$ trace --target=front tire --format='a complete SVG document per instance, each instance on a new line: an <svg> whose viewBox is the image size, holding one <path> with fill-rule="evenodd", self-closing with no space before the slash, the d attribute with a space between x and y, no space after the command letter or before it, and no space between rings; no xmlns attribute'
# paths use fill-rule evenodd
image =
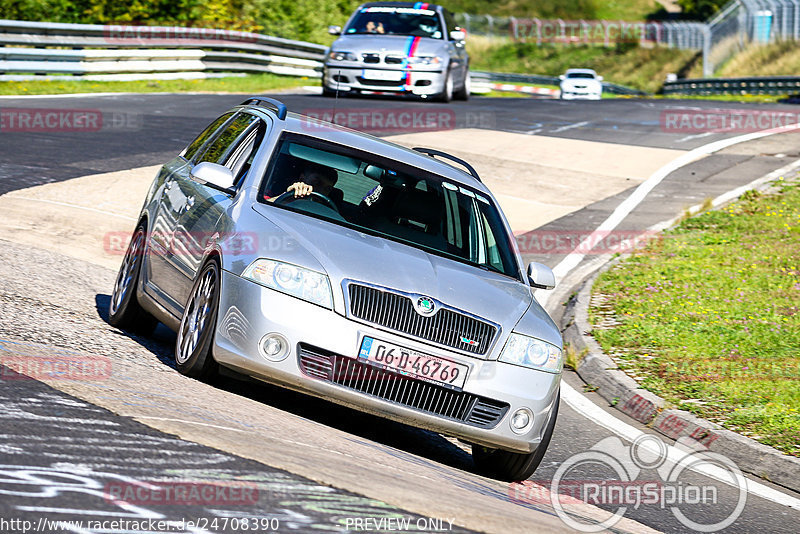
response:
<svg viewBox="0 0 800 534"><path fill-rule="evenodd" d="M536 450L530 453L518 453L476 445L472 446L473 460L478 471L493 478L506 481L525 481L533 474L540 464L549 445L557 417L560 401L560 393L556 398L555 404L542 439Z"/></svg>
<svg viewBox="0 0 800 534"><path fill-rule="evenodd" d="M452 72L448 70L445 80L443 91L437 95L436 100L444 103L448 103L452 100L453 96L453 81Z"/></svg>
<svg viewBox="0 0 800 534"><path fill-rule="evenodd" d="M158 321L143 309L139 303L136 294L139 281L146 243L146 228L143 224L136 228L132 236L117 277L111 297L108 322L115 327L143 335L150 335L157 325Z"/></svg>
<svg viewBox="0 0 800 534"><path fill-rule="evenodd" d="M201 380L208 380L217 375L218 365L211 353L218 311L221 285L221 272L219 264L215 258L204 265L194 283L181 320L175 347L175 356L178 370L183 374Z"/></svg>

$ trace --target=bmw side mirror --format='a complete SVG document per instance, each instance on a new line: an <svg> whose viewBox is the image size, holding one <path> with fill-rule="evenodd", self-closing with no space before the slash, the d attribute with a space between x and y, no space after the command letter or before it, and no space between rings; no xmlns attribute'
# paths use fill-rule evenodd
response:
<svg viewBox="0 0 800 534"><path fill-rule="evenodd" d="M534 288L549 290L554 289L556 285L555 276L553 272L549 267L537 262L531 262L528 266L527 272L529 281Z"/></svg>
<svg viewBox="0 0 800 534"><path fill-rule="evenodd" d="M462 30L454 30L450 32L450 36L451 40L458 41L464 41L466 38L466 34L467 33Z"/></svg>
<svg viewBox="0 0 800 534"><path fill-rule="evenodd" d="M207 162L203 162L194 166L190 173L190 178L194 181L225 193L231 195L235 194L234 185L234 177L232 171L226 167L215 163Z"/></svg>
<svg viewBox="0 0 800 534"><path fill-rule="evenodd" d="M603 76L597 76L597 80L599 81L603 81Z"/></svg>
<svg viewBox="0 0 800 534"><path fill-rule="evenodd" d="M563 80L562 81L566 79L565 75L559 75L559 80Z"/></svg>
<svg viewBox="0 0 800 534"><path fill-rule="evenodd" d="M340 35L342 31L342 27L337 25L329 25L328 28L328 33L332 35Z"/></svg>

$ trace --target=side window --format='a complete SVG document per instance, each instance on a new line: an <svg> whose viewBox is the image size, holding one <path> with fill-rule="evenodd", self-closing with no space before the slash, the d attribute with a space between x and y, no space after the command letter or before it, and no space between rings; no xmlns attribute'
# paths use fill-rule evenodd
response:
<svg viewBox="0 0 800 534"><path fill-rule="evenodd" d="M241 137L235 148L227 159L226 164L232 171L235 178L235 185L238 187L248 172L254 160L260 146L266 134L267 127L264 121L257 119Z"/></svg>
<svg viewBox="0 0 800 534"><path fill-rule="evenodd" d="M213 122L185 149L182 155L186 160L191 160L197 152L222 124L224 124L234 113L226 113Z"/></svg>
<svg viewBox="0 0 800 534"><path fill-rule="evenodd" d="M452 13L447 10L443 10L444 19L446 24L445 35L448 40L450 40L450 32L454 31L457 27L455 19Z"/></svg>
<svg viewBox="0 0 800 534"><path fill-rule="evenodd" d="M225 164L228 157L236 147L236 141L249 126L257 120L257 117L246 113L240 113L218 134L216 138L205 147L200 155L193 158L195 163L206 162Z"/></svg>

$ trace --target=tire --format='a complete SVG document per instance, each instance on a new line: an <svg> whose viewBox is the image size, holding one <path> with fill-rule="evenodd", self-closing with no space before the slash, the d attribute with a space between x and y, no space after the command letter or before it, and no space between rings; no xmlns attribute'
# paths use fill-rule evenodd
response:
<svg viewBox="0 0 800 534"><path fill-rule="evenodd" d="M435 100L439 102L448 103L452 100L453 96L453 83L452 72L448 70L446 77L444 86L444 90L436 96Z"/></svg>
<svg viewBox="0 0 800 534"><path fill-rule="evenodd" d="M133 234L116 279L109 306L109 316L108 321L111 325L130 332L145 335L151 334L159 322L143 309L138 301L136 294L139 281L142 262L144 256L146 228L143 224L136 228Z"/></svg>
<svg viewBox="0 0 800 534"><path fill-rule="evenodd" d="M533 474L540 464L549 445L557 417L560 401L560 393L556 398L555 405L543 437L536 450L530 453L519 453L473 445L472 450L473 460L478 471L490 477L505 481L521 481L526 480Z"/></svg>
<svg viewBox="0 0 800 534"><path fill-rule="evenodd" d="M221 271L218 261L214 258L207 262L200 271L194 283L182 316L175 345L175 357L179 373L201 380L209 380L218 374L218 365L211 353L218 312L221 286Z"/></svg>
<svg viewBox="0 0 800 534"><path fill-rule="evenodd" d="M335 91L331 89L330 89L323 85L322 88L322 96L325 97L334 97L335 95Z"/></svg>
<svg viewBox="0 0 800 534"><path fill-rule="evenodd" d="M469 99L471 90L471 82L468 70L467 70L461 89L454 93L453 97L457 100L467 101Z"/></svg>

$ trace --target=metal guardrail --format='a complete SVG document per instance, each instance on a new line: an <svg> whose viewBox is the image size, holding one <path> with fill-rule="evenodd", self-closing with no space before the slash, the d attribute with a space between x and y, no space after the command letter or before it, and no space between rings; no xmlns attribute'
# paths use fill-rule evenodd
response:
<svg viewBox="0 0 800 534"><path fill-rule="evenodd" d="M710 95L742 95L746 94L761 95L765 94L780 95L800 94L800 76L781 76L779 77L720 78L687 79L670 82L666 82L663 87L663 94L668 95L676 95L676 94L705 96Z"/></svg>
<svg viewBox="0 0 800 534"><path fill-rule="evenodd" d="M200 28L74 24L0 20L0 71L5 79L19 79L23 76L72 75L106 79L130 79L137 73L143 78L179 73L216 73L220 72L247 73L269 72L278 74L319 78L326 47L318 44L279 38L254 33Z"/></svg>
<svg viewBox="0 0 800 534"><path fill-rule="evenodd" d="M485 79L492 82L515 83L521 83L547 85L559 86L561 80L557 77L553 76L522 74L486 72L480 71L471 71L473 82ZM604 92L617 95L638 96L646 96L649 94L640 90L608 82L602 82Z"/></svg>
<svg viewBox="0 0 800 534"><path fill-rule="evenodd" d="M112 80L150 79L181 76L206 77L221 73L249 73L268 72L285 75L320 78L326 46L253 33L199 28L73 24L0 20L0 79L20 80L34 78L56 79L65 75L82 76L93 79ZM472 71L474 82L524 83L538 85L559 85L559 78L551 76L513 74ZM645 95L640 91L604 82L604 89L611 94Z"/></svg>

